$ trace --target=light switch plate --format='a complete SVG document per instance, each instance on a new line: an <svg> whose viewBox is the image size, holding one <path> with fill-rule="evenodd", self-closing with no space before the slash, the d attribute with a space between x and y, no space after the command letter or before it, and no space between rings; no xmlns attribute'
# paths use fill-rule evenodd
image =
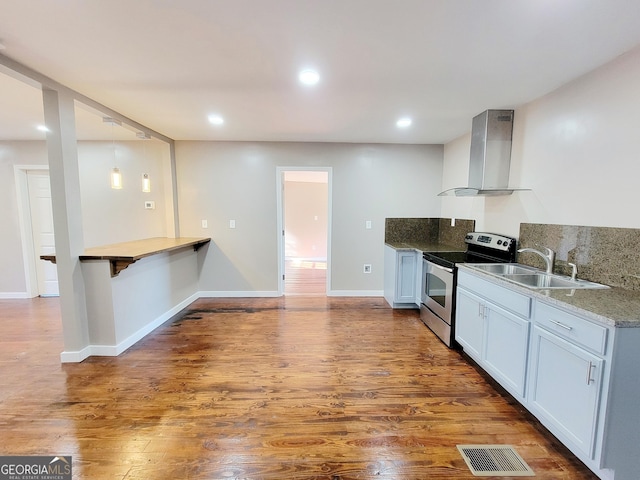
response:
<svg viewBox="0 0 640 480"><path fill-rule="evenodd" d="M208 229L208 221L205 219L204 218L201 222L202 228L206 229L207 227Z"/></svg>

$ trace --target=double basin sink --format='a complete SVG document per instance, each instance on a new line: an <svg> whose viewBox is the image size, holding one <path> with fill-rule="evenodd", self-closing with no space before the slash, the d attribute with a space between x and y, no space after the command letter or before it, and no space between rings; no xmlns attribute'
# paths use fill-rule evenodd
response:
<svg viewBox="0 0 640 480"><path fill-rule="evenodd" d="M606 285L579 279L575 279L565 276L547 273L534 267L520 264L508 263L506 264L495 263L491 264L469 264L468 266L496 276L522 286L534 289L587 289L610 288Z"/></svg>

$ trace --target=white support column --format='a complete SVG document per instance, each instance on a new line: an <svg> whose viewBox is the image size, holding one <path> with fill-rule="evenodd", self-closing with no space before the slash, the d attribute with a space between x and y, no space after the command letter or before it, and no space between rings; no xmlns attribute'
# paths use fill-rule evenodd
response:
<svg viewBox="0 0 640 480"><path fill-rule="evenodd" d="M88 325L84 280L79 259L84 250L81 199L75 120L75 111L74 98L70 93L43 88L44 114L46 126L48 126L47 141L55 235L55 241L64 341L64 352L60 355L63 362L81 361L90 355Z"/></svg>

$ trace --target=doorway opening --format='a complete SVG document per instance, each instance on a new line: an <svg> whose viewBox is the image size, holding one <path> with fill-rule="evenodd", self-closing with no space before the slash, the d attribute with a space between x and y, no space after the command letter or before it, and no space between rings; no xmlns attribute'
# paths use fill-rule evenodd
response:
<svg viewBox="0 0 640 480"><path fill-rule="evenodd" d="M285 295L326 295L330 288L330 230L330 194L331 172L330 168L287 168L281 167L279 172L280 194L279 204L281 238L280 245L280 283L279 292Z"/></svg>

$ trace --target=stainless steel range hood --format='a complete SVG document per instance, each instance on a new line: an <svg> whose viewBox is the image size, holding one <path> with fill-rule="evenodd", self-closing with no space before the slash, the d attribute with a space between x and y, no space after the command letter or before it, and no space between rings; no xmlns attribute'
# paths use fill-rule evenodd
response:
<svg viewBox="0 0 640 480"><path fill-rule="evenodd" d="M438 196L485 196L508 195L517 190L527 190L508 187L509 177L514 110L488 110L473 118L470 157L468 186L455 188L443 191Z"/></svg>

